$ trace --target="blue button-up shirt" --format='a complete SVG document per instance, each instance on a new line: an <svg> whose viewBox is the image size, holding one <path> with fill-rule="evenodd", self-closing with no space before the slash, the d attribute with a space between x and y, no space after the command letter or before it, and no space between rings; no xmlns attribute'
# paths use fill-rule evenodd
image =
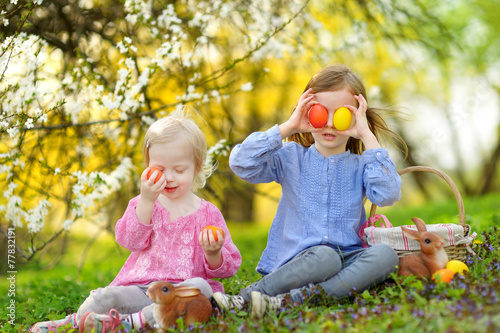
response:
<svg viewBox="0 0 500 333"><path fill-rule="evenodd" d="M306 248L322 244L328 245L345 252L361 248L361 241L358 236L360 225L367 219L363 203L365 196L372 202L379 206L391 205L401 198L401 180L396 168L386 149L381 148L368 150L361 155L346 152L326 158L318 152L313 143L308 149L294 142L283 143L277 124L267 131L253 133L240 144L233 148L229 161L231 169L242 179L251 183L266 183L274 181L281 185L282 192L277 211L269 232L267 246L261 257L257 270L261 274L271 273Z"/></svg>

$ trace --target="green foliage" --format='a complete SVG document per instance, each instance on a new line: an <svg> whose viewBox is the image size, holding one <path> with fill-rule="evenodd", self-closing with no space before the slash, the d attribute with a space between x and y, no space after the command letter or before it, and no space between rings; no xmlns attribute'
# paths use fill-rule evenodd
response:
<svg viewBox="0 0 500 333"><path fill-rule="evenodd" d="M473 248L477 255L468 257L466 263L471 270L464 275L456 275L450 283L418 280L414 277L400 278L394 275L386 282L368 290L358 293L353 290L350 297L340 300L331 299L322 290L318 290L303 305L289 305L278 314L270 313L262 319L252 319L247 308L243 311L217 312L209 323L190 326L179 320L179 329L168 332L184 331L207 332L223 331L234 332L328 332L332 331L359 332L494 332L500 330L499 298L500 294L500 230L497 226L499 218L495 206L483 202L498 202L500 195L495 198L467 199L474 216L473 229L480 234ZM123 257L109 254L106 260L91 251L80 275L76 275L77 265L64 264L50 270L41 270L31 263L19 269L16 296L16 326L12 327L4 321L4 313L9 301L5 296L1 298L0 332L24 332L35 322L50 319L59 319L75 311L87 296L90 290L107 284L117 271ZM254 270L266 242L268 227L260 224L241 224L229 223L231 235L242 253L243 263L237 275L229 279L222 279L227 293L236 294L239 289L261 278ZM430 215L430 219L443 214L443 206L454 206L452 201L415 208L421 215ZM95 251L113 253L112 240L108 239ZM475 221L481 221L482 230L474 227ZM3 278L0 284L2 290L7 285ZM480 206L483 211L475 211L474 205ZM83 280L77 281L76 276Z"/></svg>

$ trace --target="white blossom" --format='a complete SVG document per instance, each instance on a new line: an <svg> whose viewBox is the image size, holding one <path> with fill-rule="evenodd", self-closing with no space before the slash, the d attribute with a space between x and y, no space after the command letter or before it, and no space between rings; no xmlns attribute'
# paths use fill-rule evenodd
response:
<svg viewBox="0 0 500 333"><path fill-rule="evenodd" d="M36 233L41 230L42 230L45 224L45 217L48 213L48 207L50 207L50 203L46 199L42 199L44 200L40 201L38 206L33 209L29 210L26 214L26 219L28 231L32 233Z"/></svg>
<svg viewBox="0 0 500 333"><path fill-rule="evenodd" d="M12 138L16 137L19 132L18 128L14 127L7 129L7 133L9 134L10 138Z"/></svg>
<svg viewBox="0 0 500 333"><path fill-rule="evenodd" d="M26 122L25 124L26 128L30 129L34 127L33 123L33 119L31 118L29 118Z"/></svg>
<svg viewBox="0 0 500 333"><path fill-rule="evenodd" d="M246 83L241 86L241 90L244 91L251 91L253 89L253 85L252 82L248 82Z"/></svg>
<svg viewBox="0 0 500 333"><path fill-rule="evenodd" d="M18 185L14 183L10 183L8 186L8 189L4 191L3 195L6 199L7 198L11 197L14 190Z"/></svg>
<svg viewBox="0 0 500 333"><path fill-rule="evenodd" d="M1 164L0 167L0 174L7 174L11 172L12 168L12 166L7 164Z"/></svg>
<svg viewBox="0 0 500 333"><path fill-rule="evenodd" d="M128 47L121 41L119 42L118 42L116 46L122 54L124 54L128 52Z"/></svg>
<svg viewBox="0 0 500 333"><path fill-rule="evenodd" d="M133 59L132 58L128 58L125 60L125 64L127 68L131 69L135 69L135 63Z"/></svg>
<svg viewBox="0 0 500 333"><path fill-rule="evenodd" d="M227 156L230 149L226 139L221 139L214 145L207 150L207 158L205 162L205 166L210 166L214 165L216 159L220 156Z"/></svg>
<svg viewBox="0 0 500 333"><path fill-rule="evenodd" d="M65 230L68 231L69 231L71 226L75 221L70 219L66 219L63 223L62 225Z"/></svg>
<svg viewBox="0 0 500 333"><path fill-rule="evenodd" d="M77 182L73 185L72 190L74 197L72 202L73 206L72 213L75 218L83 217L86 211L91 208L94 204L103 200L116 191L120 189L124 180L129 178L133 165L131 159L127 157L125 157L117 168L108 175L100 172L91 172L89 175L87 172L77 171L72 173L73 177L77 178Z"/></svg>
<svg viewBox="0 0 500 333"><path fill-rule="evenodd" d="M26 217L26 213L21 209L22 200L20 197L16 196L11 196L8 201L6 211L5 217L7 221L11 223L15 227L22 227L23 225L22 221Z"/></svg>

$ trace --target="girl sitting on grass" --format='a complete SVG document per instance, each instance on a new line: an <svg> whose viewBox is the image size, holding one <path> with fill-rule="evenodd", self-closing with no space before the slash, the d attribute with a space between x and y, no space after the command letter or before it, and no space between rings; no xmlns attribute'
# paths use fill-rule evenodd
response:
<svg viewBox="0 0 500 333"><path fill-rule="evenodd" d="M223 283L210 279L232 277L237 271L241 263L241 255L233 242L221 212L212 204L195 195L196 190L203 187L210 170L204 169L207 153L206 137L192 120L180 114L175 114L158 120L152 124L145 136L143 150L146 167L141 176L141 194L131 200L122 218L117 222L115 230L117 242L132 252L119 273L109 286L92 291L76 313L60 320L37 323L29 331L38 333L57 332L60 326L78 328L80 332L110 332L121 326L127 331L141 328L148 324L152 327L156 324L153 315L154 304L146 295L146 291L151 284L157 281L168 281L174 284L197 287L209 299L213 292L223 292ZM225 231L223 236L217 230L217 242L211 230L201 230L211 224ZM160 178L156 179L159 174L158 169L148 177L152 165L162 171Z"/></svg>
<svg viewBox="0 0 500 333"><path fill-rule="evenodd" d="M262 279L242 289L236 297L217 292L212 297L220 308L241 308L250 301L252 316L261 317L267 309L278 310L288 301L303 302L303 297L311 296L313 289L319 286L332 298L346 297L353 288L360 292L377 283L384 281L396 268L398 257L394 250L386 245L378 245L364 249L357 233L366 216L363 204L365 197L380 207L394 204L401 196L401 180L387 150L380 147L379 137L389 138L392 133L376 110L367 105L365 88L359 78L345 66L327 66L311 78L291 116L287 121L264 132L253 133L233 149L230 156L230 168L242 179L251 183L264 183L275 181L281 185L282 193L276 215L270 228L267 245L256 270L263 275ZM328 122L321 128L313 128L308 121L308 110L315 104L322 104L328 111ZM339 107L347 107L353 115L349 129L341 131L333 125L333 115Z"/></svg>

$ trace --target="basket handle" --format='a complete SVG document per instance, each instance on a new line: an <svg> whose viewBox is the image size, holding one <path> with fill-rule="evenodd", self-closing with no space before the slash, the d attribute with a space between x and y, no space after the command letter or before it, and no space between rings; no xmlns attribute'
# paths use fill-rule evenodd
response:
<svg viewBox="0 0 500 333"><path fill-rule="evenodd" d="M444 179L451 188L454 194L457 203L459 214L459 224L464 227L466 226L465 210L463 202L462 197L457 187L451 178L447 174L440 170L431 167L423 166L412 166L405 168L398 171L398 175L403 175L407 173L412 172L421 171L435 174ZM372 204L370 211L370 217L374 216L378 205Z"/></svg>

